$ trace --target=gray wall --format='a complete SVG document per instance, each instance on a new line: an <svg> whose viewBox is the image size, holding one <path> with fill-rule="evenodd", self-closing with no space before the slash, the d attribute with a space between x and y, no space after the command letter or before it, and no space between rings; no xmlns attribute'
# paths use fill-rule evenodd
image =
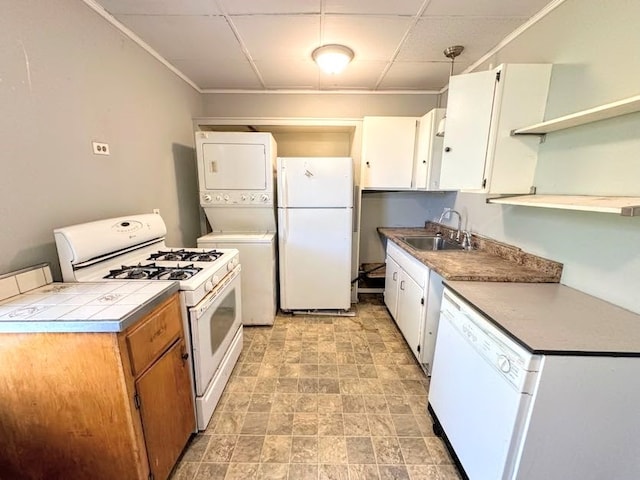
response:
<svg viewBox="0 0 640 480"><path fill-rule="evenodd" d="M191 117L201 115L202 99L197 92L79 0L60 0L53 2L22 0L3 0L0 18L0 136L2 171L0 178L0 252L0 273L46 261L51 262L58 279L58 265L52 231L56 227L127 214L148 213L158 207L168 226L168 243L193 246L199 230L197 187ZM92 140L110 143L111 156L94 156L91 149Z"/></svg>
<svg viewBox="0 0 640 480"><path fill-rule="evenodd" d="M270 94L251 94L235 93L215 94L204 94L204 117L286 117L319 118L361 118L365 116L421 116L437 106L438 95L422 94Z"/></svg>
<svg viewBox="0 0 640 480"><path fill-rule="evenodd" d="M554 64L545 118L551 118L639 94L640 56L633 52L633 47L640 44L640 32L637 20L640 16L640 2L628 0L567 0L550 14L491 58L479 70L503 63L549 62ZM563 283L639 313L640 307L640 218L624 218L615 215L487 205L483 195L459 193L455 207L463 214L470 229L564 263ZM640 113L630 115L547 135L545 143L541 144L535 181L539 193L640 195Z"/></svg>

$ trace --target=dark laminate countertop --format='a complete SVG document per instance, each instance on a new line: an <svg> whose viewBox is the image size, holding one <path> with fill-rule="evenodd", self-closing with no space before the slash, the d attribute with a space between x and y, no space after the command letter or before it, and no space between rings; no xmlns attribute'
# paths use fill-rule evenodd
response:
<svg viewBox="0 0 640 480"><path fill-rule="evenodd" d="M428 223L426 228L378 228L378 232L440 275L446 280L459 280L493 282L531 282L536 283L559 282L562 270L562 264L524 252L519 248L474 235L471 240L475 250L467 251L459 250L449 251L429 251L417 250L400 239L405 236L433 235L438 230L450 230L436 224Z"/></svg>
<svg viewBox="0 0 640 480"><path fill-rule="evenodd" d="M640 315L634 313L582 292L559 284L506 283L445 281L445 285L490 319L499 327L531 352L545 354L572 355L640 356Z"/></svg>

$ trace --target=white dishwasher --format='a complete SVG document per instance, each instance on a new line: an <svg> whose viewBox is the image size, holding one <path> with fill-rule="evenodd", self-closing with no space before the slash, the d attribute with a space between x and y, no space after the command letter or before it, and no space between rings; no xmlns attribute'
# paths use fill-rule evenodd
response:
<svg viewBox="0 0 640 480"><path fill-rule="evenodd" d="M515 343L445 287L429 394L429 408L438 420L433 430L443 429L448 441L468 477L473 480L494 480L510 478L516 463L527 414L536 380L541 357L530 353Z"/></svg>
<svg viewBox="0 0 640 480"><path fill-rule="evenodd" d="M616 308L562 286L545 285L529 286L507 285L469 286L472 282L452 282L481 306L477 310L445 284L429 394L429 410L434 418L434 432L442 435L466 476L472 480L636 480L640 478L640 416L637 411L640 400L640 350L637 345L640 333L634 314ZM484 315L487 310L498 316L503 327L507 317L529 324L529 328L518 329L518 322L510 321L508 326L526 336L525 340L510 336L496 326L497 320ZM574 324L563 322L567 315L579 310L579 321ZM582 337L574 330L576 326L593 333ZM520 339L527 346L535 342L536 347L527 349L512 338ZM539 292L528 297L523 302L522 293L532 291ZM533 324L530 311L539 319Z"/></svg>

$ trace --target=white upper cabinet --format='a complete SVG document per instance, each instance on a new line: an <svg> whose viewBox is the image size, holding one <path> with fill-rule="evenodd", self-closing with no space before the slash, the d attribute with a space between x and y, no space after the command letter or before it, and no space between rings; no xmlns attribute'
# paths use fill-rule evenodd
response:
<svg viewBox="0 0 640 480"><path fill-rule="evenodd" d="M417 123L419 119L415 117L364 117L363 124L361 173L361 188L366 189L393 190L411 190L412 183L415 143Z"/></svg>
<svg viewBox="0 0 640 480"><path fill-rule="evenodd" d="M441 151L442 153L442 139L435 136L438 123L444 114L444 109L434 109L422 117L364 117L361 171L361 185L363 189L380 190L439 190Z"/></svg>
<svg viewBox="0 0 640 480"><path fill-rule="evenodd" d="M416 153L414 163L412 189L419 190L440 190L440 176L443 142L443 138L436 136L437 127L439 123L444 116L445 108L437 108L432 110L420 118L417 134L417 138Z"/></svg>
<svg viewBox="0 0 640 480"><path fill-rule="evenodd" d="M454 76L450 80L440 181L440 189L465 190L487 193L529 193L533 185L539 141L538 137L511 136L512 129L543 121L552 66L545 64L504 64L492 70Z"/></svg>

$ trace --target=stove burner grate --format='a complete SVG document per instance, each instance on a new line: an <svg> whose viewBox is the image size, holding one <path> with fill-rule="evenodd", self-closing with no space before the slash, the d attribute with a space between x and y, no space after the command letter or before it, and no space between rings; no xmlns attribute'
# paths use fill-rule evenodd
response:
<svg viewBox="0 0 640 480"><path fill-rule="evenodd" d="M147 260L168 261L184 261L213 262L224 254L216 250L202 250L201 252L195 251L188 251L184 249L180 249L178 250L173 250L165 251L161 250L156 253L151 254Z"/></svg>
<svg viewBox="0 0 640 480"><path fill-rule="evenodd" d="M185 280L190 278L203 269L196 267L192 264L184 266L179 265L172 267L159 266L154 263L143 265L140 264L133 266L122 265L120 269L110 270L109 274L104 277L106 279L134 279L157 280Z"/></svg>

